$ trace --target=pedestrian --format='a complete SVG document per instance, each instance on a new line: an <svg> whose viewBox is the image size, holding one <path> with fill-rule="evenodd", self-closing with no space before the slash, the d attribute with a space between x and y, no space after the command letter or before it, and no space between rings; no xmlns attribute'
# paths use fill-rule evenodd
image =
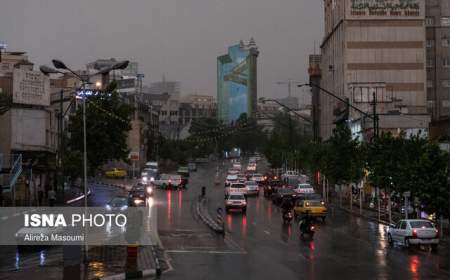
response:
<svg viewBox="0 0 450 280"><path fill-rule="evenodd" d="M39 204L37 205L42 206L43 197L44 193L42 189L42 185L39 185L38 192L38 202Z"/></svg>
<svg viewBox="0 0 450 280"><path fill-rule="evenodd" d="M49 206L52 207L55 205L56 198L56 194L54 190L53 189L52 187L48 192Z"/></svg>

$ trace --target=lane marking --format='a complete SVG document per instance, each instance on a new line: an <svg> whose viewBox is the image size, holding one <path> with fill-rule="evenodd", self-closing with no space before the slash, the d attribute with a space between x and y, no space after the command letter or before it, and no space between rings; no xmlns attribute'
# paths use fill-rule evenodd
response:
<svg viewBox="0 0 450 280"><path fill-rule="evenodd" d="M247 254L247 252L237 251L217 251L211 250L207 251L197 250L166 250L167 253L192 253L211 254L236 254L240 255Z"/></svg>
<svg viewBox="0 0 450 280"><path fill-rule="evenodd" d="M267 230L262 231L268 235L270 235L270 232Z"/></svg>
<svg viewBox="0 0 450 280"><path fill-rule="evenodd" d="M6 220L10 217L4 216L6 217L2 217L2 220Z"/></svg>
<svg viewBox="0 0 450 280"><path fill-rule="evenodd" d="M23 213L16 213L12 215L15 217L19 216Z"/></svg>

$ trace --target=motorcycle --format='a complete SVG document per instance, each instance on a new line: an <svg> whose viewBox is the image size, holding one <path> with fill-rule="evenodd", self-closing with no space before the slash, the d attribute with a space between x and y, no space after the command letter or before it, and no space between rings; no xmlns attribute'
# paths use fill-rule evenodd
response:
<svg viewBox="0 0 450 280"><path fill-rule="evenodd" d="M313 224L306 225L304 220L301 220L299 224L299 228L301 235L302 239L303 238L305 234L309 236L312 240L313 239L315 231L315 228Z"/></svg>
<svg viewBox="0 0 450 280"><path fill-rule="evenodd" d="M283 213L283 223L287 224L292 223L290 222L294 219L293 218L292 210L288 210Z"/></svg>

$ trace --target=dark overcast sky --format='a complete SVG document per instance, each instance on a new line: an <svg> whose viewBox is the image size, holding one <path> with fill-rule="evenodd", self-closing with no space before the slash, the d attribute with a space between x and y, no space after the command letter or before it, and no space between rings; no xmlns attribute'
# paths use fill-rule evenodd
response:
<svg viewBox="0 0 450 280"><path fill-rule="evenodd" d="M168 79L179 80L182 84L182 93L198 92L216 96L216 57L226 51L227 46L253 36L260 49L259 68L259 96L287 96L287 87L274 84L289 78L303 81L307 81L307 55L314 51L314 40L319 45L323 35L323 20L322 1L318 0L0 0L0 41L5 41L10 51L27 51L31 61L37 65L50 63L51 58L60 58L75 68L83 68L86 63L96 59L113 57L138 61L140 70L145 76L144 84L161 79L163 72Z"/></svg>

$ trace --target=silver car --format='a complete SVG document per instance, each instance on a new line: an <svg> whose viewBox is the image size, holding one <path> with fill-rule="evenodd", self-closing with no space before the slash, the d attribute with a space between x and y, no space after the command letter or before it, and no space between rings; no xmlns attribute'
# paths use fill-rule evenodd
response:
<svg viewBox="0 0 450 280"><path fill-rule="evenodd" d="M245 184L245 193L248 195L254 195L258 196L259 194L259 187L257 182L253 181L246 181Z"/></svg>
<svg viewBox="0 0 450 280"><path fill-rule="evenodd" d="M437 249L439 242L439 232L432 222L428 220L422 219L405 219L399 221L395 226L389 227L387 232L388 236L388 240L389 244L399 243L406 247L410 247L410 245L431 245L433 250Z"/></svg>

